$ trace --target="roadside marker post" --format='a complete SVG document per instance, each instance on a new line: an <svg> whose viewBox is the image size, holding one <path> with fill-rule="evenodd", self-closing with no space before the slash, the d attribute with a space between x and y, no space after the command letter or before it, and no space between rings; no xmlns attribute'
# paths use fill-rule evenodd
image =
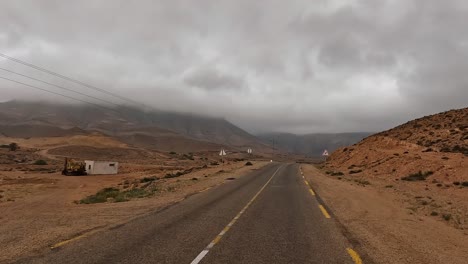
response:
<svg viewBox="0 0 468 264"><path fill-rule="evenodd" d="M223 156L226 156L227 155L224 149L222 149L219 154L221 156L221 160L224 165L224 161Z"/></svg>

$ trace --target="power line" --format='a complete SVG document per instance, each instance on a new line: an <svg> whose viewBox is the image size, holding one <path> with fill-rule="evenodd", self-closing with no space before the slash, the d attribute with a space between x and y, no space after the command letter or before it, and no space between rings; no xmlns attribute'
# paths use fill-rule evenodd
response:
<svg viewBox="0 0 468 264"><path fill-rule="evenodd" d="M119 105L107 100L106 100L79 92L74 90L45 81L16 72L6 69L0 67L0 71L1 70L14 74L30 79L36 81L62 89L68 91L81 95L86 96L86 97L101 101L106 103L116 105L114 106L119 106Z"/></svg>
<svg viewBox="0 0 468 264"><path fill-rule="evenodd" d="M35 65L6 55L2 53L0 53L0 57L2 57L15 62L35 69L55 76L86 87L112 96L128 102L131 102L132 104L141 105L141 103L121 96L103 89L93 86L75 79L66 76L50 70Z"/></svg>
<svg viewBox="0 0 468 264"><path fill-rule="evenodd" d="M84 100L76 98L66 95L52 91L35 86L21 82L4 77L0 76L0 79L8 80L8 81L27 86L31 88L40 90L53 94L67 98L77 101L93 105L98 107L101 108L117 112L119 113L117 110L110 108L94 103Z"/></svg>

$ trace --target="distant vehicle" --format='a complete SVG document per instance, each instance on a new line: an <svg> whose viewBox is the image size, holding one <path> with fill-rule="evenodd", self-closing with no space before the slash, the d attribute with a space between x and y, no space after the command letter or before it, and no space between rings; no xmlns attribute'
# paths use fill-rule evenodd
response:
<svg viewBox="0 0 468 264"><path fill-rule="evenodd" d="M86 170L86 166L85 162L81 161L76 161L72 159L66 158L65 159L64 168L62 172L62 175L73 176L87 175Z"/></svg>

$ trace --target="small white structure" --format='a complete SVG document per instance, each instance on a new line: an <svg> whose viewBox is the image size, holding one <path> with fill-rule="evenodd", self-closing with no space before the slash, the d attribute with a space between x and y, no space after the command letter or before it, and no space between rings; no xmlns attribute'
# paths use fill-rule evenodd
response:
<svg viewBox="0 0 468 264"><path fill-rule="evenodd" d="M100 161L95 161L85 160L86 168L86 172L88 175L105 174L117 174L118 172L118 168L119 164L118 162Z"/></svg>

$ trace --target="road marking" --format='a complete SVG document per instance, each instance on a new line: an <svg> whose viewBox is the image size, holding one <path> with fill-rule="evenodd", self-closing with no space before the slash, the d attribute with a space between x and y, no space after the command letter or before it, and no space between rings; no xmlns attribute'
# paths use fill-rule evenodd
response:
<svg viewBox="0 0 468 264"><path fill-rule="evenodd" d="M352 249L351 248L347 248L347 251L349 255L350 255L353 260L355 264L361 264L363 263L358 253Z"/></svg>
<svg viewBox="0 0 468 264"><path fill-rule="evenodd" d="M273 178L277 173L282 166L280 166L269 179L262 187L254 196L243 208L230 222L208 245L204 250L200 252L198 256L190 263L193 264L198 264L208 253L210 249L220 241L222 237L236 222L242 215L246 210L255 200L271 181Z"/></svg>
<svg viewBox="0 0 468 264"><path fill-rule="evenodd" d="M199 193L201 193L209 190L213 187L211 186L212 187L208 187L204 189L199 191Z"/></svg>
<svg viewBox="0 0 468 264"><path fill-rule="evenodd" d="M90 232L72 238L58 243L51 246L50 249L55 249L65 245L71 242L78 240L87 236L95 232Z"/></svg>
<svg viewBox="0 0 468 264"><path fill-rule="evenodd" d="M315 196L315 194L313 190L311 189L309 189L309 193L310 192L312 196Z"/></svg>
<svg viewBox="0 0 468 264"><path fill-rule="evenodd" d="M319 205L319 207L325 217L325 218L329 219L327 218L331 218L329 214L325 208L324 209L323 205Z"/></svg>
<svg viewBox="0 0 468 264"><path fill-rule="evenodd" d="M307 186L310 186L308 182L305 180L304 181Z"/></svg>

